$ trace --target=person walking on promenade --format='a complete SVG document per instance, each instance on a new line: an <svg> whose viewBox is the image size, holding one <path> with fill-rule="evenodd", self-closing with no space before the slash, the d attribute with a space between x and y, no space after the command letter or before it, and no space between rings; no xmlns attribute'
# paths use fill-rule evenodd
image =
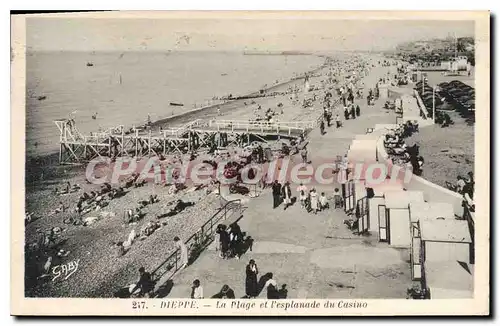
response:
<svg viewBox="0 0 500 326"><path fill-rule="evenodd" d="M353 120L354 119L356 118L355 108L353 104L351 107L351 112L350 112Z"/></svg>
<svg viewBox="0 0 500 326"><path fill-rule="evenodd" d="M292 205L292 203L291 199L292 195L290 185L290 184L288 181L283 185L282 190L282 196L284 203L284 209L285 211L287 207Z"/></svg>
<svg viewBox="0 0 500 326"><path fill-rule="evenodd" d="M175 246L178 250L179 248L180 255L179 266L180 266L179 270L180 270L186 267L188 263L188 253L186 245L181 241L179 237L175 236L177 237L174 237Z"/></svg>
<svg viewBox="0 0 500 326"><path fill-rule="evenodd" d="M360 114L360 106L358 105L356 105L356 114L359 118Z"/></svg>
<svg viewBox="0 0 500 326"><path fill-rule="evenodd" d="M339 189L335 187L333 195L334 201L334 208L341 208L343 207L343 203L342 196Z"/></svg>
<svg viewBox="0 0 500 326"><path fill-rule="evenodd" d="M201 285L200 281L197 279L195 281L194 279L191 289L191 299L202 299L204 298L203 293L203 288Z"/></svg>
<svg viewBox="0 0 500 326"><path fill-rule="evenodd" d="M329 208L329 205L326 196L324 192L323 191L319 197L319 210L324 210Z"/></svg>
<svg viewBox="0 0 500 326"><path fill-rule="evenodd" d="M316 191L315 188L312 188L309 194L310 198L311 206L311 210L312 210L315 215L319 209L318 200L318 196Z"/></svg>
<svg viewBox="0 0 500 326"><path fill-rule="evenodd" d="M325 133L325 126L324 119L322 119L320 123L320 131L321 135L324 135Z"/></svg>
<svg viewBox="0 0 500 326"><path fill-rule="evenodd" d="M308 163L307 156L307 148L304 146L301 150L300 154L301 154L302 159L303 163Z"/></svg>
<svg viewBox="0 0 500 326"><path fill-rule="evenodd" d="M324 108L323 117L323 119L327 121L327 125L329 128L330 124L331 118L331 113L329 109L329 104L326 104Z"/></svg>
<svg viewBox="0 0 500 326"><path fill-rule="evenodd" d="M135 293L139 288L140 290L138 296L143 297L149 297L151 296L154 289L154 282L152 281L151 274L147 272L146 272L144 267L140 267L139 272L140 273L140 277L134 288L130 292L131 294L135 294Z"/></svg>
<svg viewBox="0 0 500 326"><path fill-rule="evenodd" d="M348 102L349 100L352 104L354 100L354 96L351 89L349 92L348 98Z"/></svg>
<svg viewBox="0 0 500 326"><path fill-rule="evenodd" d="M279 206L280 202L281 186L280 184L276 179L273 183L272 187L273 201L273 209Z"/></svg>
<svg viewBox="0 0 500 326"><path fill-rule="evenodd" d="M254 298L257 296L258 292L258 280L257 282L258 269L257 265L253 259L251 259L246 267L246 273L245 288L246 296L249 298Z"/></svg>
<svg viewBox="0 0 500 326"><path fill-rule="evenodd" d="M216 233L218 234L219 238L220 253L219 256L221 258L226 259L229 257L230 237L227 231L227 227L223 224L218 224Z"/></svg>
<svg viewBox="0 0 500 326"><path fill-rule="evenodd" d="M240 227L237 222L235 222L231 224L230 223L228 232L229 236L230 244L229 242L230 252L230 256L234 256L238 260L242 252L241 247L242 249L243 239L243 234Z"/></svg>
<svg viewBox="0 0 500 326"><path fill-rule="evenodd" d="M344 106L344 112L345 120L349 120L349 111L347 106Z"/></svg>
<svg viewBox="0 0 500 326"><path fill-rule="evenodd" d="M302 209L303 208L306 206L307 192L307 187L301 183L297 189L298 194L299 192L299 198L301 205Z"/></svg>
<svg viewBox="0 0 500 326"><path fill-rule="evenodd" d="M336 121L336 127L339 128L342 126L340 118L338 114L336 114L336 119L335 117Z"/></svg>

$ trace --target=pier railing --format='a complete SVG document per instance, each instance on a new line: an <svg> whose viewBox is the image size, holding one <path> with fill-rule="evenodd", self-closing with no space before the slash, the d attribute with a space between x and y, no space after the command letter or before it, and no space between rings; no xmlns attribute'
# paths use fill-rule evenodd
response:
<svg viewBox="0 0 500 326"><path fill-rule="evenodd" d="M240 198L235 200L227 201L190 237L185 241L188 251L188 264L191 264L201 253L205 249L215 240L215 232L218 224L223 221L234 222L235 218L239 218L242 211L242 206ZM160 279L164 282L170 280L182 266L180 260L180 249L176 249L153 271L152 272L153 278L157 283Z"/></svg>
<svg viewBox="0 0 500 326"><path fill-rule="evenodd" d="M251 121L227 120L211 120L211 121L203 123L203 126L220 131L235 131L258 132L270 132L278 134L285 134L290 135L303 133L305 130L313 128L315 122L279 122ZM202 126L201 123L197 126Z"/></svg>

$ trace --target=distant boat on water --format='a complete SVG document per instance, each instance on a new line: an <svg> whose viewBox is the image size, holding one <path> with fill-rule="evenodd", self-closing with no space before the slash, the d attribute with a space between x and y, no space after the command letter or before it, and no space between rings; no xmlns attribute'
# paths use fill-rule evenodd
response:
<svg viewBox="0 0 500 326"><path fill-rule="evenodd" d="M170 102L170 106L184 106L184 104L180 103Z"/></svg>
<svg viewBox="0 0 500 326"><path fill-rule="evenodd" d="M89 67L91 67L95 65L91 62L87 62L86 66Z"/></svg>

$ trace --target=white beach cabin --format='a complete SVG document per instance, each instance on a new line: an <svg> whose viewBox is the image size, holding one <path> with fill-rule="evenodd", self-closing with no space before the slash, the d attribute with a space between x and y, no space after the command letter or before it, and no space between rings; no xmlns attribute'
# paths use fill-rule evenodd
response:
<svg viewBox="0 0 500 326"><path fill-rule="evenodd" d="M426 264L425 273L425 286L429 291L431 299L460 299L473 298L474 292L473 288L474 272L474 265L466 264L462 262L454 261L449 261L445 262L430 262Z"/></svg>
<svg viewBox="0 0 500 326"><path fill-rule="evenodd" d="M385 239L392 247L411 248L410 221L410 204L415 203L424 202L424 197L423 192L417 191L391 191L385 193L385 216L379 216L379 228L381 232L380 236L382 236L382 228L386 228L387 239ZM381 241L384 238L380 237Z"/></svg>
<svg viewBox="0 0 500 326"><path fill-rule="evenodd" d="M411 274L413 280L420 280L423 272L422 253L422 246L420 225L421 221L444 219L449 219L454 220L455 218L452 204L448 203L429 202L410 203L411 233Z"/></svg>

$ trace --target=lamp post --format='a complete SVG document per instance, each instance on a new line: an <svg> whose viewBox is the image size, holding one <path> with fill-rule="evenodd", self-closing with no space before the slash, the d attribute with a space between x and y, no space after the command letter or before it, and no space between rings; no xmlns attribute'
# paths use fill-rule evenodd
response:
<svg viewBox="0 0 500 326"><path fill-rule="evenodd" d="M422 97L424 94L424 90L425 78L423 72L421 72L422 88Z"/></svg>
<svg viewBox="0 0 500 326"><path fill-rule="evenodd" d="M438 86L434 85L433 88L433 99L432 97L433 105L433 123L435 123L435 93L437 89L438 91Z"/></svg>
<svg viewBox="0 0 500 326"><path fill-rule="evenodd" d="M436 86L434 86L433 89L433 96L432 100L433 106L433 122L435 125L435 94Z"/></svg>

